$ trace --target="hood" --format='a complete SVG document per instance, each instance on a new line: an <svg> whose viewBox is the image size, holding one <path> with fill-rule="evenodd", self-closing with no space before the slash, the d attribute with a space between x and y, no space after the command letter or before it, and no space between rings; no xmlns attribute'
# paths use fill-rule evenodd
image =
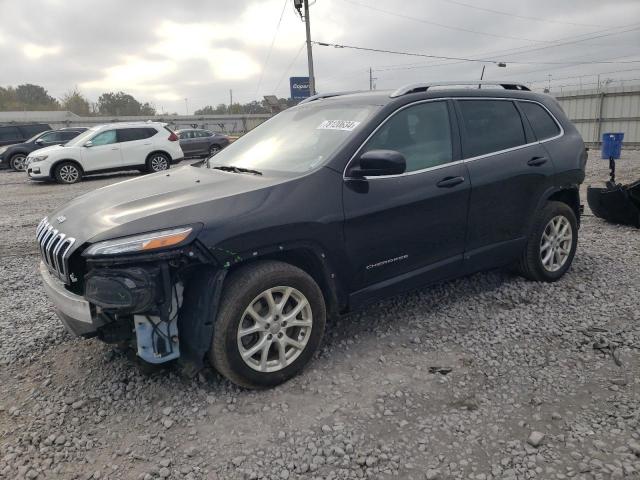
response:
<svg viewBox="0 0 640 480"><path fill-rule="evenodd" d="M233 173L189 166L183 166L169 171L138 177L95 190L75 199L48 217L52 225L68 236L76 238L75 249L87 242L92 242L185 225L206 223L219 217L232 218L259 207L269 193L271 186L287 181L289 177L272 177Z"/></svg>
<svg viewBox="0 0 640 480"><path fill-rule="evenodd" d="M32 152L34 156L37 155L39 156L45 154L53 154L60 150L66 148L61 145L53 145L46 147L37 149Z"/></svg>

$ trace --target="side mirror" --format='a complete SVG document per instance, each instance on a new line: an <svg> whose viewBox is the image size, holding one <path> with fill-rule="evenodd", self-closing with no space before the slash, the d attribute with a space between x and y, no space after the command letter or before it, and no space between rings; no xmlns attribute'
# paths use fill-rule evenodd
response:
<svg viewBox="0 0 640 480"><path fill-rule="evenodd" d="M38 145L43 145L44 143L45 142L41 139L38 139L34 142Z"/></svg>
<svg viewBox="0 0 640 480"><path fill-rule="evenodd" d="M398 151L390 150L371 150L361 155L358 160L358 166L350 170L350 175L354 177L381 176L392 175L396 175L404 173L406 169L406 161L404 155Z"/></svg>
<svg viewBox="0 0 640 480"><path fill-rule="evenodd" d="M91 147L93 146L93 142L92 141L88 141L83 144L84 147Z"/></svg>

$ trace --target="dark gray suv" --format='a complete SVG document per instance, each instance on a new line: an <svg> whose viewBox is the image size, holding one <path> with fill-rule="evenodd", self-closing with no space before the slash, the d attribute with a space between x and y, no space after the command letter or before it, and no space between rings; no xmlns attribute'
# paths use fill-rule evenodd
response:
<svg viewBox="0 0 640 480"><path fill-rule="evenodd" d="M206 360L233 382L250 388L278 385L302 370L322 341L327 317L349 312L389 295L492 268L513 267L529 280L551 282L560 279L569 269L576 251L581 206L578 188L585 176L586 151L581 137L553 97L532 92L520 85L504 83L502 89L434 89L428 84L409 85L392 92L369 92L316 96L269 119L207 161L93 190L44 218L37 229L43 284L68 329L81 336L97 336L106 342L129 342L146 362L161 363L176 359L188 372L198 371Z"/></svg>
<svg viewBox="0 0 640 480"><path fill-rule="evenodd" d="M216 154L230 143L229 138L223 134L202 129L183 129L175 131L180 140L180 145L184 153L185 157L212 156Z"/></svg>

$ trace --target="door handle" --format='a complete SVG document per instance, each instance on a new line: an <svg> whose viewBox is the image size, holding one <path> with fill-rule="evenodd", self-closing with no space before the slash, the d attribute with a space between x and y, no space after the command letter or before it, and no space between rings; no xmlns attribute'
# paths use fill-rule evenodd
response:
<svg viewBox="0 0 640 480"><path fill-rule="evenodd" d="M545 157L534 157L526 163L530 166L538 166L542 165L546 163L548 159Z"/></svg>
<svg viewBox="0 0 640 480"><path fill-rule="evenodd" d="M442 180L437 183L438 188L451 188L460 184L464 182L465 178L461 176L457 176L455 177L446 177Z"/></svg>

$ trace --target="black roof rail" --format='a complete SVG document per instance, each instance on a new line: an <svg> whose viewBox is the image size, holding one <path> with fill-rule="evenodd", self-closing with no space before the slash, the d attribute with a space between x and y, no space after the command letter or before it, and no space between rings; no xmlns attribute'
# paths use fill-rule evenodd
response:
<svg viewBox="0 0 640 480"><path fill-rule="evenodd" d="M416 83L403 86L391 93L389 97L394 98L411 93L426 92L430 87L449 86L464 86L477 85L479 89L483 85L500 86L507 90L531 91L530 89L521 83L498 81L478 80L480 81L452 81L442 82Z"/></svg>
<svg viewBox="0 0 640 480"><path fill-rule="evenodd" d="M337 92L318 94L309 97L305 99L298 103L298 105L308 103L317 100L339 96L357 93L361 93L363 91L344 91L342 92Z"/></svg>

